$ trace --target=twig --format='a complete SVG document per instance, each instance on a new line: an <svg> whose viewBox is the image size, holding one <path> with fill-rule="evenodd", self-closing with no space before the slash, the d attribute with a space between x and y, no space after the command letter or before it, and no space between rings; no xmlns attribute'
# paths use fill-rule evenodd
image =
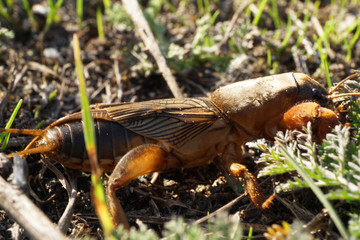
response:
<svg viewBox="0 0 360 240"><path fill-rule="evenodd" d="M225 47L227 43L230 36L230 34L238 19L241 13L249 6L250 2L248 1L244 1L237 9L232 18L230 23L227 27L226 31L223 38L219 44L217 46L218 50L217 48L218 53L222 52L224 45Z"/></svg>
<svg viewBox="0 0 360 240"><path fill-rule="evenodd" d="M182 94L180 89L177 84L175 79L166 63L166 61L157 43L148 23L145 18L139 5L137 0L122 0L124 7L132 19L136 27L137 32L139 33L147 48L149 49L158 65L159 69L168 85L173 95L177 98L181 98Z"/></svg>
<svg viewBox="0 0 360 240"><path fill-rule="evenodd" d="M292 55L296 66L296 70L306 74L309 75L310 75L309 71L303 56L298 48L294 49L296 48L292 49Z"/></svg>
<svg viewBox="0 0 360 240"><path fill-rule="evenodd" d="M77 178L76 174L73 169L72 171L71 169L68 171L69 181L71 187L70 189L66 189L68 193L68 203L61 217L58 222L58 228L64 233L66 233L68 229L73 216L74 209L78 191L77 190Z"/></svg>
<svg viewBox="0 0 360 240"><path fill-rule="evenodd" d="M58 228L59 228L61 232L65 233L67 230L71 221L75 203L77 195L77 183L75 175L72 171L68 174L70 179L70 182L66 179L64 175L49 161L46 159L41 159L41 162L45 164L57 177L59 181L66 190L69 198L67 206L58 222Z"/></svg>
<svg viewBox="0 0 360 240"><path fill-rule="evenodd" d="M17 222L24 228L29 235L31 239L37 239L41 240L43 239L62 240L67 239L47 217L22 191L8 183L0 176L0 206Z"/></svg>
<svg viewBox="0 0 360 240"><path fill-rule="evenodd" d="M10 174L12 173L12 169L13 165L9 158L7 158L7 157L4 153L0 153L0 176L6 179L7 179Z"/></svg>
<svg viewBox="0 0 360 240"><path fill-rule="evenodd" d="M313 219L314 215L309 211L306 209L299 206L295 203L285 198L283 198L277 195L276 199L292 212L293 215L300 221L310 221L308 220Z"/></svg>
<svg viewBox="0 0 360 240"><path fill-rule="evenodd" d="M117 57L116 57L114 61L113 68L114 73L118 90L117 91L117 97L120 102L123 96L122 75L120 71L119 61Z"/></svg>
<svg viewBox="0 0 360 240"><path fill-rule="evenodd" d="M167 222L171 221L172 218L170 217L157 216L153 216L137 215L127 214L127 217L129 221L134 222L139 219L142 222L148 224L163 224Z"/></svg>
<svg viewBox="0 0 360 240"><path fill-rule="evenodd" d="M13 154L13 164L14 162L13 170L13 174L11 182L12 185L16 185L18 189L27 194L28 192L28 181L27 183L28 175L28 169L27 162L17 154Z"/></svg>
<svg viewBox="0 0 360 240"><path fill-rule="evenodd" d="M323 227L324 226L319 226L324 219L329 217L327 209L324 208L315 216L308 222L302 227L311 231L317 231Z"/></svg>
<svg viewBox="0 0 360 240"><path fill-rule="evenodd" d="M319 37L321 37L325 34L324 33L323 29L317 17L316 16L312 16L311 19L311 21ZM331 59L335 59L336 54L335 54L334 50L331 49L329 45L326 50L327 50L328 55L330 58Z"/></svg>
<svg viewBox="0 0 360 240"><path fill-rule="evenodd" d="M245 231L249 231L251 229L254 231L252 232L262 233L267 232L268 227L267 225L252 223L241 223L242 229ZM253 237L250 239L254 239L254 237ZM264 239L262 238L261 238L259 239Z"/></svg>
<svg viewBox="0 0 360 240"><path fill-rule="evenodd" d="M10 89L10 92L14 91L15 88L20 81L22 79L29 67L26 65L21 69L20 73L17 73L15 77L14 82Z"/></svg>
<svg viewBox="0 0 360 240"><path fill-rule="evenodd" d="M303 228L312 233L318 232L320 230L324 230L328 225L327 220L329 219L328 210L324 208L325 209L323 209L307 223L303 225ZM327 234L329 237L329 239L339 239L341 238L338 234L333 231L330 230L330 228L327 232Z"/></svg>
<svg viewBox="0 0 360 240"><path fill-rule="evenodd" d="M206 221L220 213L228 210L236 203L240 200L246 196L246 194L242 194L222 207L218 209L210 214L195 221L196 224L200 224Z"/></svg>
<svg viewBox="0 0 360 240"><path fill-rule="evenodd" d="M59 78L58 74L54 71L45 65L38 63L39 62L30 61L29 63L28 61L28 66L31 70L36 71L42 72L46 77L48 75L56 78Z"/></svg>

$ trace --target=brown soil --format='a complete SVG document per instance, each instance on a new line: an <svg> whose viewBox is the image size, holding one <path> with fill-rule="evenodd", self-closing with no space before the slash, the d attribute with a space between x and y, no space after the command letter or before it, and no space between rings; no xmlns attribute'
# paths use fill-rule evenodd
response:
<svg viewBox="0 0 360 240"><path fill-rule="evenodd" d="M133 29L123 28L108 21L104 22L105 41L98 40L95 10L97 6L102 6L100 1L85 1L85 8L83 25L80 29L76 21L75 1L65 1L59 12L59 22L52 25L46 33L40 27L34 28L22 7L16 5L12 12L14 23L10 23L0 16L1 26L14 32L15 36L12 40L0 34L0 127L5 125L18 101L23 98L23 104L12 126L14 128L33 128L43 120L43 127L59 118L80 110L77 79L74 65L72 45L73 34L78 33L80 38L88 92L91 104L127 101L138 101L173 97L152 58ZM247 28L242 38L236 37L238 53L232 53L234 46L224 46L217 62L212 59L194 61L194 65L174 72L177 82L185 96L192 97L203 96L222 85L244 79L259 77L273 73L267 65L267 51L271 52L274 61L278 62L277 73L293 71L305 72L324 84L325 73L320 70L320 62L313 37L317 32L313 26L309 26L305 35L309 45L314 51L314 55L308 55L302 42L298 51L291 51L301 33L296 29L290 37L288 46L280 50L279 46L284 38L288 13L292 10L301 21L303 17L304 1L297 1L294 5L280 0L278 4L280 19L286 24L280 32L278 40L274 40L275 30L274 23L269 14L269 5L265 10L258 27L251 24L254 14L241 14L234 29ZM162 173L152 186L148 187L151 175L133 181L119 192L119 198L130 221L130 225L136 226L135 220L139 219L160 233L164 223L174 216L181 216L189 221L201 218L223 206L237 197L216 165L213 163L207 166ZM52 221L57 222L65 209L68 199L67 193L52 172L39 161L40 155L28 157L30 187L38 199L31 197ZM193 41L196 28L196 22L202 15L196 8L196 1L190 1L187 11L182 5L182 1L171 1L188 24L184 25L176 14L172 13L166 5L162 7L156 20L164 29L163 37L168 41L183 47ZM101 228L90 198L90 178L88 173L78 172L78 197L75 207L74 214L67 235L81 237L87 235L101 238ZM287 206L276 200L268 211L262 212L254 208L247 196L230 208L230 214L238 214L244 223L254 223L266 226L284 221L292 222L296 218ZM348 63L344 60L347 52L342 43L331 42L328 56L331 78L334 83L349 75L360 65L360 44L358 40L352 49L352 58ZM295 192L281 194L281 198L289 202L295 201L299 207L315 215L323 208L309 190L300 190ZM220 11L216 23L228 25L238 5L228 1L219 1L219 4L211 4L211 12ZM0 238L10 239L10 229L14 221L9 218L4 211L0 209ZM324 1L319 10L317 17L323 27L330 13L339 14L339 10L330 5L329 1ZM271 196L274 182L283 179L283 176L259 179L265 196ZM28 142L28 138L13 136L8 152L18 150ZM360 14L360 6L348 5L344 11L344 21ZM333 237L336 231L331 225L316 235L322 239ZM253 161L257 154L249 153L247 158L249 169L256 174L258 168ZM121 84L117 82L114 70L116 63L122 76ZM139 58L146 59L151 66L148 70L140 62ZM209 33L215 37L219 28L214 27ZM54 99L49 100L49 96L54 90L58 91ZM48 51L55 51L56 56L52 58L47 56ZM64 173L64 168L59 164L55 165ZM231 67L226 67L235 56ZM309 221L308 216L302 216L304 221ZM267 33L260 34L265 28ZM146 7L147 1L141 1ZM303 68L299 61L307 66ZM260 231L255 236L262 236Z"/></svg>

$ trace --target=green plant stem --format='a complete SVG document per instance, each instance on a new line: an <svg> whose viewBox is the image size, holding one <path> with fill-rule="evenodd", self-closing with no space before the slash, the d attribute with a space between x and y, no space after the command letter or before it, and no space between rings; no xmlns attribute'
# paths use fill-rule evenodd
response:
<svg viewBox="0 0 360 240"><path fill-rule="evenodd" d="M48 98L48 101L52 101L56 95L58 91L56 88L53 92L51 92Z"/></svg>
<svg viewBox="0 0 360 240"><path fill-rule="evenodd" d="M356 31L353 36L351 40L350 41L350 46L353 47L358 40L360 35L360 23L359 23L356 29Z"/></svg>
<svg viewBox="0 0 360 240"><path fill-rule="evenodd" d="M197 0L197 4L199 13L203 15L205 11L204 12L204 8L203 1L201 0Z"/></svg>
<svg viewBox="0 0 360 240"><path fill-rule="evenodd" d="M26 12L33 23L35 27L37 27L37 23L35 19L29 4L28 0L22 0L23 6Z"/></svg>
<svg viewBox="0 0 360 240"><path fill-rule="evenodd" d="M1 0L0 2L0 15L1 15L9 22L13 24L14 24L14 21L8 13L6 9L5 8L4 4Z"/></svg>
<svg viewBox="0 0 360 240"><path fill-rule="evenodd" d="M23 99L20 99L15 108L10 118L5 127L5 129L6 129L10 128L20 108L22 104ZM10 135L10 133L3 132L0 136L0 144L3 141L3 143L1 147L0 151L4 151L7 145ZM2 140L4 139L4 141Z"/></svg>
<svg viewBox="0 0 360 240"><path fill-rule="evenodd" d="M76 69L77 76L79 81L79 90L81 95L81 99L82 117L85 123L84 126L84 130L85 144L86 148L89 153L89 158L97 156L96 151L94 123L91 114L89 106L90 105L87 97L85 80L81 58L80 51L80 47L79 40L77 34L74 34L74 54ZM98 173L97 159L90 159L91 164L93 173L94 173L98 176L102 175Z"/></svg>
<svg viewBox="0 0 360 240"><path fill-rule="evenodd" d="M292 32L291 27L292 23L290 15L289 14L288 19L286 31L286 34L281 44L280 50L281 50L287 47L292 34Z"/></svg>
<svg viewBox="0 0 360 240"><path fill-rule="evenodd" d="M255 17L253 21L253 23L256 27L257 26L259 22L263 11L266 5L267 1L268 0L262 0L259 4L258 8L259 10L258 14Z"/></svg>
<svg viewBox="0 0 360 240"><path fill-rule="evenodd" d="M82 25L83 11L83 0L77 0L76 6L77 18L78 23L81 29Z"/></svg>
<svg viewBox="0 0 360 240"><path fill-rule="evenodd" d="M110 0L103 0L103 4L105 9L105 11L109 10L111 3L110 5Z"/></svg>
<svg viewBox="0 0 360 240"><path fill-rule="evenodd" d="M281 20L280 20L278 11L277 2L276 0L271 0L272 9L271 10L271 15L273 19L274 23L276 29L280 28L281 24Z"/></svg>
<svg viewBox="0 0 360 240"><path fill-rule="evenodd" d="M77 34L74 34L73 41L74 54L76 69L77 76L79 81L79 91L81 95L82 116L84 133L85 143L89 158L92 172L91 178L92 184L92 197L94 204L96 212L101 222L105 237L105 239L115 239L113 234L114 230L114 226L110 214L106 205L105 191L101 179L101 171L98 163L96 147L95 140L95 135L94 122L91 113L87 96L86 89L85 79L83 71L83 67L81 59L79 39Z"/></svg>
<svg viewBox="0 0 360 240"><path fill-rule="evenodd" d="M327 54L324 54L322 59L323 65L324 63L324 68L325 72L328 85L329 89L330 88L332 87L332 83L330 77L328 62L327 58Z"/></svg>
<svg viewBox="0 0 360 240"><path fill-rule="evenodd" d="M50 28L51 24L54 22L56 15L57 10L60 8L63 2L63 0L58 0L55 5L54 2L54 0L48 0L48 2L50 10L46 20L46 24L44 30L46 33Z"/></svg>
<svg viewBox="0 0 360 240"><path fill-rule="evenodd" d="M96 17L97 23L98 33L99 39L103 39L105 38L104 35L102 20L102 17L101 8L98 7L96 13Z"/></svg>
<svg viewBox="0 0 360 240"><path fill-rule="evenodd" d="M298 31L301 33L297 40L296 45L297 46L299 46L301 44L302 40L304 37L307 30L308 23L309 19L309 13L310 15L309 8L309 0L306 0L305 2L305 6L306 6L304 10L305 11L304 14L304 18L303 23L304 23L302 31Z"/></svg>

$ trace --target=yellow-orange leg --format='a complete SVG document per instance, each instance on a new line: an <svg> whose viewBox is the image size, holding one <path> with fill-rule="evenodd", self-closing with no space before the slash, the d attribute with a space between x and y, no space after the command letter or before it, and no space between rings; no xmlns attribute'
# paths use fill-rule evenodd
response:
<svg viewBox="0 0 360 240"><path fill-rule="evenodd" d="M228 144L221 159L220 158L221 163L225 168L229 170L232 175L237 178L242 178L244 181L244 187L252 202L254 203L255 207L260 209L265 210L269 207L271 203L276 196L275 194L274 194L265 200L264 196L263 196L259 185L255 176L249 171L245 165L238 163L242 161L242 152L241 148L237 145L233 143L234 144Z"/></svg>
<svg viewBox="0 0 360 240"><path fill-rule="evenodd" d="M329 109L322 107L318 103L314 102L305 102L296 105L289 109L284 115L279 125L279 126L282 131L291 130L295 130L302 131L304 127L306 127L308 122L312 122L312 131L315 142L320 143L326 138L326 134L331 132L331 131L335 126L341 124L335 112Z"/></svg>
<svg viewBox="0 0 360 240"><path fill-rule="evenodd" d="M137 177L150 173L178 167L180 162L169 153L157 145L149 144L145 145L142 145L135 148L130 151L120 159L114 170L110 176L106 192L107 200L110 212L112 216L114 224L117 226L123 224L125 229L129 229L129 225L126 216L120 203L116 196L116 191L129 182Z"/></svg>
<svg viewBox="0 0 360 240"><path fill-rule="evenodd" d="M262 209L264 210L268 209L270 205L275 198L277 194L272 194L266 201L262 193L259 185L255 176L249 172L247 168L243 165L238 163L232 163L230 166L230 172L236 177L243 178L244 180L244 186L246 191L249 195L251 200L254 204L256 208Z"/></svg>

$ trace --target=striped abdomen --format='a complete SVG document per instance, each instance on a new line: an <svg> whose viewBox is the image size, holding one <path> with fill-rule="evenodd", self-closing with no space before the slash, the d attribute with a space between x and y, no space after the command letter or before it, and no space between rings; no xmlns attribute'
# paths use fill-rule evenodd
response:
<svg viewBox="0 0 360 240"><path fill-rule="evenodd" d="M71 168L86 171L90 171L90 166L84 140L83 126L82 122L76 122L72 123L66 123L62 125L56 126L47 130L43 137L38 140L36 144L38 146L50 144L58 145L57 150L45 153L46 156L61 163L65 166ZM99 162L104 171L110 172L115 166L118 160L130 150L137 146L147 143L151 143L156 141L144 137L128 130L116 122L94 119L97 146L97 150Z"/></svg>

